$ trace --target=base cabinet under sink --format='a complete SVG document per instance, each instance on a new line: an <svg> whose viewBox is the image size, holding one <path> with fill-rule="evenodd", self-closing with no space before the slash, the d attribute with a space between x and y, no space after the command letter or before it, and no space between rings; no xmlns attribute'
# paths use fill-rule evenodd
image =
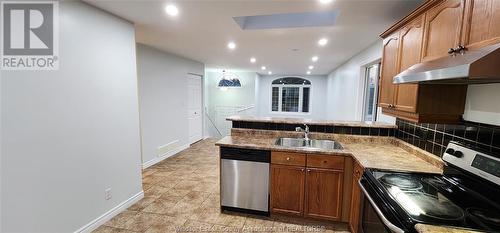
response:
<svg viewBox="0 0 500 233"><path fill-rule="evenodd" d="M344 169L345 157L332 155L327 156L310 154L279 152L272 152L271 157L271 167L270 180L271 184L270 209L271 213L283 214L335 221L342 221L343 198L344 188Z"/></svg>

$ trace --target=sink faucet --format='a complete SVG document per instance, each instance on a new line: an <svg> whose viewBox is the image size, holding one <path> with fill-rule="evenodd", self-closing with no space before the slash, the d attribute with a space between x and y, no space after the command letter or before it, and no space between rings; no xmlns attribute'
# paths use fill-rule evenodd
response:
<svg viewBox="0 0 500 233"><path fill-rule="evenodd" d="M309 132L309 128L307 124L304 124L305 128L305 129L300 128L302 127L296 127L295 131L298 132L304 132L304 138L306 142L310 141L309 134L310 130Z"/></svg>

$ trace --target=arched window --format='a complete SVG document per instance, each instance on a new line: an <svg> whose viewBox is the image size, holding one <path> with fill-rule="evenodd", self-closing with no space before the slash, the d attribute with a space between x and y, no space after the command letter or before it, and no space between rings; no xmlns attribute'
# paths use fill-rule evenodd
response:
<svg viewBox="0 0 500 233"><path fill-rule="evenodd" d="M273 80L272 84L271 93L271 112L287 112L308 113L310 110L310 105L309 103L310 97L311 81L298 77L284 77L277 79Z"/></svg>

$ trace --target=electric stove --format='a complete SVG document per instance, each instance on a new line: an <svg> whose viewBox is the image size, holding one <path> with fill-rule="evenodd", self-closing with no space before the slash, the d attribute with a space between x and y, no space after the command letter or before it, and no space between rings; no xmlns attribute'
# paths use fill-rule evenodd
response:
<svg viewBox="0 0 500 233"><path fill-rule="evenodd" d="M443 174L432 174L399 172L371 169L367 169L363 175L360 184L369 205L367 210L373 210L378 216L383 227L371 227L369 223L364 227L365 233L380 232L415 232L415 224L420 223L434 225L450 226L486 232L500 232L500 155L495 155L455 142L450 142L443 158L445 165Z"/></svg>

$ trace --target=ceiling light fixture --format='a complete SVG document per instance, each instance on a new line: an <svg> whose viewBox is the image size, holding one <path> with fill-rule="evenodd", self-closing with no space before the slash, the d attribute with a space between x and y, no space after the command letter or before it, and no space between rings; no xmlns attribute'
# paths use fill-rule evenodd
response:
<svg viewBox="0 0 500 233"><path fill-rule="evenodd" d="M318 56L314 56L310 59L314 62L315 62L319 59Z"/></svg>
<svg viewBox="0 0 500 233"><path fill-rule="evenodd" d="M311 75L311 71L307 71L308 76L310 73Z"/></svg>
<svg viewBox="0 0 500 233"><path fill-rule="evenodd" d="M319 0L320 3L325 4L331 3L333 0Z"/></svg>
<svg viewBox="0 0 500 233"><path fill-rule="evenodd" d="M234 50L236 48L236 44L233 42L229 42L227 45L228 48L232 50Z"/></svg>
<svg viewBox="0 0 500 233"><path fill-rule="evenodd" d="M307 67L309 68L307 69L311 70L315 67L311 65Z"/></svg>
<svg viewBox="0 0 500 233"><path fill-rule="evenodd" d="M266 66L261 66L261 70L266 70Z"/></svg>
<svg viewBox="0 0 500 233"><path fill-rule="evenodd" d="M318 43L320 46L324 46L328 43L328 39L324 38L321 38L318 42Z"/></svg>
<svg viewBox="0 0 500 233"><path fill-rule="evenodd" d="M179 12L179 10L175 5L171 4L170 4L165 7L165 9L166 13L171 16L177 16Z"/></svg>
<svg viewBox="0 0 500 233"><path fill-rule="evenodd" d="M268 71L268 75L272 75L272 71Z"/></svg>
<svg viewBox="0 0 500 233"><path fill-rule="evenodd" d="M251 59L250 57L250 62L253 63L257 62L256 61L256 58L252 57Z"/></svg>

